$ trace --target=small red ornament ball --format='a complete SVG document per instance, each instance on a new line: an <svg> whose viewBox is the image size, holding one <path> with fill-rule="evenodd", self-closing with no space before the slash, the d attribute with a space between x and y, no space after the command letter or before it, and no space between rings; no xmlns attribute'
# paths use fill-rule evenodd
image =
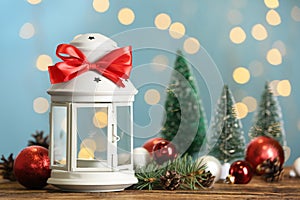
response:
<svg viewBox="0 0 300 200"><path fill-rule="evenodd" d="M282 147L278 141L272 138L264 136L259 136L250 141L250 142L247 147L245 160L251 164L253 169L257 175L261 175L265 172L257 170L257 166L259 165L266 160L269 159L272 161L277 157L278 157L282 167L284 160L284 152Z"/></svg>
<svg viewBox="0 0 300 200"><path fill-rule="evenodd" d="M157 137L156 138L152 138L146 141L143 146L150 154L151 156L152 154L153 148L155 144L157 144L160 140L164 140L163 138Z"/></svg>
<svg viewBox="0 0 300 200"><path fill-rule="evenodd" d="M153 158L158 164L162 164L167 161L172 160L173 160L177 157L178 153L175 146L170 142L166 140L162 139L164 140L161 140L153 146L152 155L153 153Z"/></svg>
<svg viewBox="0 0 300 200"><path fill-rule="evenodd" d="M230 176L233 177L234 177L233 183L236 184L245 184L249 183L252 178L253 174L251 166L248 162L239 160L231 164L229 171Z"/></svg>
<svg viewBox="0 0 300 200"><path fill-rule="evenodd" d="M47 185L47 180L50 176L51 171L50 168L50 161L48 155L48 149L45 148L40 146L29 146L22 150L16 157L14 162L14 166L13 168L15 176L18 182L25 187L29 189L41 189L45 186Z"/></svg>

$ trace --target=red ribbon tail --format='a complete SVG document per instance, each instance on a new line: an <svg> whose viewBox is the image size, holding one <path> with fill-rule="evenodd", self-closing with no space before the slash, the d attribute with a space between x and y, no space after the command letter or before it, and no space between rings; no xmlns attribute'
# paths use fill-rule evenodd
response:
<svg viewBox="0 0 300 200"><path fill-rule="evenodd" d="M122 83L122 79L116 76L115 75L108 72L103 72L102 75L110 80L120 87L123 87L124 89L125 86L123 82Z"/></svg>
<svg viewBox="0 0 300 200"><path fill-rule="evenodd" d="M65 82L63 81L65 76L64 75L61 71L61 70L58 69L56 65L52 66L49 66L48 69L49 74L50 78L51 85L52 84L57 84L55 83Z"/></svg>

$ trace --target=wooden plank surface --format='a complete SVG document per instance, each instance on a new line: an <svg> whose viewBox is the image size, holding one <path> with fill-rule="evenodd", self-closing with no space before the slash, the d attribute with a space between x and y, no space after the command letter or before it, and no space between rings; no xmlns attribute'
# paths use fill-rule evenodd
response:
<svg viewBox="0 0 300 200"><path fill-rule="evenodd" d="M137 199L154 200L162 199L166 200L170 199L174 200L181 199L199 199L203 200L210 199L280 199L300 199L300 178L290 178L286 175L282 181L275 183L268 183L261 179L261 177L254 177L249 184L242 185L234 184L226 184L221 182L216 183L213 188L205 190L194 191L184 190L169 191L161 190L155 190L151 191L143 190L144 191L136 190L126 190L121 192L99 193L77 193L63 192L50 185L41 190L27 190L16 182L1 181L0 186L0 199L58 199L56 200L65 199L72 199L74 200L79 199L83 200L88 199L107 199L111 200L118 199ZM286 169L286 174L289 172Z"/></svg>

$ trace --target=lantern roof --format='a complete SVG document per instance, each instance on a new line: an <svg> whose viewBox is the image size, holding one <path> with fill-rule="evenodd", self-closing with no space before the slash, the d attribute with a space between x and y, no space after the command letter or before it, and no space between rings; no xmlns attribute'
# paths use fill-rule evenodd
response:
<svg viewBox="0 0 300 200"><path fill-rule="evenodd" d="M65 101L88 102L94 102L133 101L134 99L134 95L138 92L134 86L129 79L125 80L122 79L123 84L124 82L125 87L120 87L110 80L97 72L93 71L88 71L72 79L67 82L52 84L48 92L50 94L53 101ZM77 47L78 49L82 51L87 58L89 62L94 62L102 57L114 49L118 48L116 43L112 40L100 34L96 33L89 33L87 34L83 34L75 38L70 44Z"/></svg>

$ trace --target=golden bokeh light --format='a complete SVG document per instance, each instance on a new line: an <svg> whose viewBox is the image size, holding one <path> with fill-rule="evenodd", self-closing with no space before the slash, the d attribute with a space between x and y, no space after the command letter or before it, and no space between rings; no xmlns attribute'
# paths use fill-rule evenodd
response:
<svg viewBox="0 0 300 200"><path fill-rule="evenodd" d="M176 39L178 39L184 36L185 32L185 27L182 23L178 22L174 22L176 23L172 23L169 29L169 33L171 36L172 37Z"/></svg>
<svg viewBox="0 0 300 200"><path fill-rule="evenodd" d="M250 75L249 70L243 67L239 67L237 68L233 71L233 75L232 75L235 82L240 83L238 84L243 84L247 83L250 79Z"/></svg>
<svg viewBox="0 0 300 200"><path fill-rule="evenodd" d="M277 86L280 81L278 80L274 80L269 83L269 87L274 96L279 96L278 89L277 91Z"/></svg>
<svg viewBox="0 0 300 200"><path fill-rule="evenodd" d="M257 77L262 75L264 71L263 64L259 61L256 60L252 61L249 65L249 69L251 73L252 76Z"/></svg>
<svg viewBox="0 0 300 200"><path fill-rule="evenodd" d="M102 133L96 133L98 134L94 134L91 138L94 142L95 141L96 146L96 150L94 151L101 152L105 152L107 149L107 135L105 135Z"/></svg>
<svg viewBox="0 0 300 200"><path fill-rule="evenodd" d="M268 34L266 28L261 24L257 24L253 26L251 32L251 33L254 39L255 38L257 40L262 41L260 40L265 40L268 36Z"/></svg>
<svg viewBox="0 0 300 200"><path fill-rule="evenodd" d="M27 2L33 5L34 5L38 4L42 2L42 0L27 0Z"/></svg>
<svg viewBox="0 0 300 200"><path fill-rule="evenodd" d="M135 18L135 14L134 13L131 9L127 8L123 8L119 11L118 16L118 20L119 20L121 24L125 25L129 25L132 24Z"/></svg>
<svg viewBox="0 0 300 200"><path fill-rule="evenodd" d="M153 89L149 89L149 91L148 89L144 96L144 98L147 104L152 105L153 105L157 104L160 100L160 94L157 90Z"/></svg>
<svg viewBox="0 0 300 200"><path fill-rule="evenodd" d="M271 11L268 11L266 15L266 19L267 23L273 26L276 26L280 24L281 22L281 18L278 12L274 10L269 10Z"/></svg>
<svg viewBox="0 0 300 200"><path fill-rule="evenodd" d="M185 52L187 52L189 54L194 54L198 52L200 48L200 44L198 40L196 38L190 37L188 38L184 41L183 50L184 48Z"/></svg>
<svg viewBox="0 0 300 200"><path fill-rule="evenodd" d="M108 122L108 116L106 112L100 111L98 112L97 112L94 114L93 121L94 126L98 128L105 128L107 126Z"/></svg>
<svg viewBox="0 0 300 200"><path fill-rule="evenodd" d="M33 102L33 108L35 112L41 114L47 112L49 108L49 103L47 99L42 97L40 97L36 98Z"/></svg>
<svg viewBox="0 0 300 200"><path fill-rule="evenodd" d="M153 58L151 68L152 66L154 70L157 71L161 71L165 70L169 63L169 61L167 57L163 55L158 55Z"/></svg>
<svg viewBox="0 0 300 200"><path fill-rule="evenodd" d="M277 90L279 95L284 96L285 96L285 97L290 95L291 93L291 85L289 80L281 80L277 85Z"/></svg>
<svg viewBox="0 0 300 200"><path fill-rule="evenodd" d="M81 150L83 148L87 148L94 152L96 150L97 146L95 140L94 140L90 138L88 138L84 139L81 143L80 146Z"/></svg>
<svg viewBox="0 0 300 200"><path fill-rule="evenodd" d="M264 0L265 5L269 8L273 9L279 7L279 1L277 0Z"/></svg>
<svg viewBox="0 0 300 200"><path fill-rule="evenodd" d="M248 112L248 107L242 102L237 102L239 103L235 103L233 107L234 107L236 113L236 117L239 119L245 118L247 116Z"/></svg>
<svg viewBox="0 0 300 200"><path fill-rule="evenodd" d="M19 36L23 39L29 39L34 36L35 32L35 28L34 28L33 24L29 23L25 23L21 28L19 32Z"/></svg>
<svg viewBox="0 0 300 200"><path fill-rule="evenodd" d="M93 0L93 7L96 11L101 13L106 12L109 8L109 4L110 6L109 0Z"/></svg>
<svg viewBox="0 0 300 200"><path fill-rule="evenodd" d="M240 27L235 27L231 29L229 36L231 41L236 44L240 44L244 42L246 38L246 34L242 28Z"/></svg>
<svg viewBox="0 0 300 200"><path fill-rule="evenodd" d="M48 70L48 66L54 65L53 64L53 62L51 57L47 55L44 54L39 56L38 57L36 61L36 67L41 71L46 71Z"/></svg>
<svg viewBox="0 0 300 200"><path fill-rule="evenodd" d="M254 97L248 96L244 98L243 97L242 101L247 107L248 108L248 112L254 112L256 110L257 106L257 101Z"/></svg>
<svg viewBox="0 0 300 200"><path fill-rule="evenodd" d="M155 19L154 23L157 28L161 30L165 30L168 29L171 23L171 18L168 14L164 13L160 13L162 14L158 14L155 18Z"/></svg>
<svg viewBox="0 0 300 200"><path fill-rule="evenodd" d="M280 65L282 62L282 56L279 50L275 48L273 48L267 52L266 58L269 63L276 66L276 65Z"/></svg>
<svg viewBox="0 0 300 200"><path fill-rule="evenodd" d="M291 11L291 16L294 21L299 22L300 22L300 8L298 6L294 6Z"/></svg>
<svg viewBox="0 0 300 200"><path fill-rule="evenodd" d="M88 148L84 147L85 148L81 148L78 154L78 158L83 159L94 159L95 155L94 157L94 151Z"/></svg>
<svg viewBox="0 0 300 200"><path fill-rule="evenodd" d="M66 159L64 158L62 160L56 161L61 165L66 165Z"/></svg>

